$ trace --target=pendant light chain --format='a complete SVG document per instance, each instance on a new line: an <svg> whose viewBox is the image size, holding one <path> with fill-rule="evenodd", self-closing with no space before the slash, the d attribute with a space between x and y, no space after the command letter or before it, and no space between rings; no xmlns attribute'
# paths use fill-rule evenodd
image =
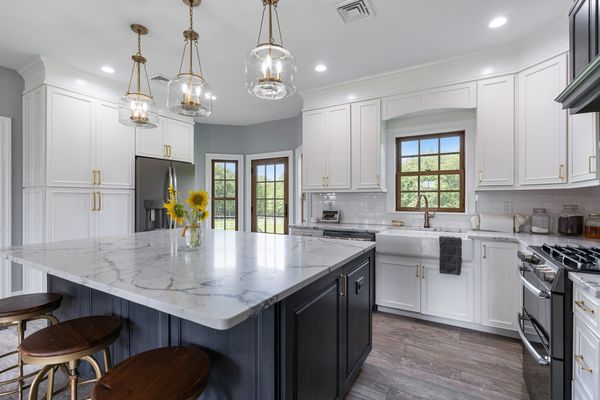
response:
<svg viewBox="0 0 600 400"><path fill-rule="evenodd" d="M285 48L284 44L280 23L278 12L277 5L275 5L275 12L277 23L279 33L280 43L281 41L280 45Z"/></svg>
<svg viewBox="0 0 600 400"><path fill-rule="evenodd" d="M263 28L265 15L267 6L265 5L263 8L263 9L260 26L259 29L257 41L257 46L260 45L260 41Z"/></svg>
<svg viewBox="0 0 600 400"><path fill-rule="evenodd" d="M192 41L193 23L193 7L191 2L190 1L189 12L190 26L189 30L189 34L188 38L190 46L189 51L190 52L189 59L189 74L192 75L193 73L193 62Z"/></svg>

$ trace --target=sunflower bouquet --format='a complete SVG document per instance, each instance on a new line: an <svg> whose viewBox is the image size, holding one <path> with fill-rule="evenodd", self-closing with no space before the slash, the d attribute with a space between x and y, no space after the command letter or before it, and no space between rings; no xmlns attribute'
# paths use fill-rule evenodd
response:
<svg viewBox="0 0 600 400"><path fill-rule="evenodd" d="M176 225L184 227L182 235L186 237L186 243L191 247L198 247L201 243L202 235L202 231L200 223L205 221L209 215L207 210L208 204L208 193L202 190L190 191L186 200L187 208L179 199L178 193L171 184L168 189L169 195L168 201L163 204L167 214Z"/></svg>

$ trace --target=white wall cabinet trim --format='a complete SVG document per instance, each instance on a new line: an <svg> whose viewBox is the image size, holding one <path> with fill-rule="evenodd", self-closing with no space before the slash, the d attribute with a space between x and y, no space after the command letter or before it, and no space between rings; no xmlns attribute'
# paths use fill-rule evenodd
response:
<svg viewBox="0 0 600 400"><path fill-rule="evenodd" d="M385 142L381 125L381 101L378 99L369 101L357 103L353 103L351 107L351 114L352 124L351 128L352 144L352 188L358 190L364 189L371 190L377 190L382 188L385 181L383 160L384 150L383 145Z"/></svg>
<svg viewBox="0 0 600 400"><path fill-rule="evenodd" d="M350 105L343 105L343 106L328 108L326 111L326 120L327 138L328 142L326 163L327 167L326 172L326 187L328 190L333 189L350 189L352 184L351 179L351 110Z"/></svg>
<svg viewBox="0 0 600 400"><path fill-rule="evenodd" d="M12 171L11 118L0 116L0 247L8 247L12 245L12 201L11 197L12 191ZM4 259L0 259L0 298L11 296L12 290L11 264Z"/></svg>

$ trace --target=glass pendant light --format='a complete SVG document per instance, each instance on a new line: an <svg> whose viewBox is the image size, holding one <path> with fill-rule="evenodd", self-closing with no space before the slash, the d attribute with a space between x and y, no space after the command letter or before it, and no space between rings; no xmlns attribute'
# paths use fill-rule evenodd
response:
<svg viewBox="0 0 600 400"><path fill-rule="evenodd" d="M169 81L168 86L168 100L167 105L169 109L175 113L186 116L199 117L205 117L211 115L212 111L212 106L213 94L210 86L206 81L203 76L198 47L198 33L193 30L193 8L200 5L201 0L182 0L189 8L189 19L190 27L182 33L185 39L185 44L181 61L178 75ZM194 73L194 53L196 54L198 69L198 73ZM185 62L187 70L183 71ZM186 51L188 55L186 58Z"/></svg>
<svg viewBox="0 0 600 400"><path fill-rule="evenodd" d="M146 69L146 59L141 53L141 36L147 34L148 30L145 26L137 24L133 24L129 27L138 35L138 42L137 53L132 56L133 66L127 92L120 100L119 107L119 121L124 125L145 129L156 128L159 124L158 110L151 92L150 86ZM141 75L142 73L142 67L146 79L147 93L143 92ZM135 75L136 77L136 85L133 93L131 87Z"/></svg>
<svg viewBox="0 0 600 400"><path fill-rule="evenodd" d="M296 92L294 81L297 70L294 57L290 51L284 48L277 9L278 0L263 0L263 11L257 45L246 57L246 88L250 94L262 99L279 100L290 96ZM268 36L267 41L261 41L265 16L268 10ZM279 37L277 42L273 32L273 11L275 15Z"/></svg>

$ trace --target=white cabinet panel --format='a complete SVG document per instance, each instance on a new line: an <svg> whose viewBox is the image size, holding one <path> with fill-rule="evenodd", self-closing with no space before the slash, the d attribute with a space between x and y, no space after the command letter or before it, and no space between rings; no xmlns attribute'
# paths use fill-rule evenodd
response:
<svg viewBox="0 0 600 400"><path fill-rule="evenodd" d="M52 186L67 186L88 187L92 185L93 153L93 101L89 98L71 92L49 87L48 92L48 111L47 128L48 136L47 159L47 185Z"/></svg>
<svg viewBox="0 0 600 400"><path fill-rule="evenodd" d="M352 185L353 189L381 189L382 175L382 141L380 100L375 100L352 104L351 112L352 116Z"/></svg>
<svg viewBox="0 0 600 400"><path fill-rule="evenodd" d="M327 189L351 189L351 141L350 118L350 105L343 105L345 106L333 107L326 110L326 121L328 144L326 185Z"/></svg>
<svg viewBox="0 0 600 400"><path fill-rule="evenodd" d="M514 75L478 81L477 131L476 146L477 158L478 186L514 186Z"/></svg>
<svg viewBox="0 0 600 400"><path fill-rule="evenodd" d="M92 217L93 201L92 189L76 189L56 188L47 190L47 230L46 239L48 242L78 239L90 239L93 235Z"/></svg>
<svg viewBox="0 0 600 400"><path fill-rule="evenodd" d="M418 261L408 260L403 260L396 257L377 256L376 261L376 305L411 311L419 312L421 308L420 302L421 300L420 265Z"/></svg>
<svg viewBox="0 0 600 400"><path fill-rule="evenodd" d="M167 154L165 148L165 140L166 124L164 118L160 118L159 127L154 129L136 129L136 154L140 156L156 158L166 158Z"/></svg>
<svg viewBox="0 0 600 400"><path fill-rule="evenodd" d="M597 179L597 163L598 141L598 113L587 113L569 116L570 127L569 132L569 182L582 182Z"/></svg>
<svg viewBox="0 0 600 400"><path fill-rule="evenodd" d="M600 365L600 341L579 317L575 316L574 320L573 357L573 380L577 385L579 390L589 399L600 399L600 380L598 376Z"/></svg>
<svg viewBox="0 0 600 400"><path fill-rule="evenodd" d="M325 114L325 110L316 110L303 113L303 138L302 175L303 184L302 185L304 190L320 190L325 188L325 166L327 150L327 143Z"/></svg>
<svg viewBox="0 0 600 400"><path fill-rule="evenodd" d="M95 229L95 236L100 237L133 233L133 226L134 194L134 190L103 190L96 193L98 204L98 211L94 213Z"/></svg>
<svg viewBox="0 0 600 400"><path fill-rule="evenodd" d="M515 316L520 308L520 288L516 271L518 263L516 256L518 249L518 245L510 243L492 242L481 242L481 270L482 324L484 325L513 330L517 329Z"/></svg>
<svg viewBox="0 0 600 400"><path fill-rule="evenodd" d="M120 124L118 120L118 106L110 103L100 102L98 105L96 123L96 168L99 172L100 183L102 187L125 188L134 188L135 151L135 136L134 129Z"/></svg>
<svg viewBox="0 0 600 400"><path fill-rule="evenodd" d="M567 85L567 55L561 55L549 61L537 65L520 73L518 77L517 119L518 157L519 184L524 185L557 184L565 183L567 178L567 111L561 109L561 105L554 100Z"/></svg>
<svg viewBox="0 0 600 400"><path fill-rule="evenodd" d="M165 143L171 146L170 151L169 158L178 161L194 163L194 128L193 124L186 123L175 120L167 120L166 140Z"/></svg>
<svg viewBox="0 0 600 400"><path fill-rule="evenodd" d="M427 263L423 262L421 276L422 280L421 293L421 312L425 314L468 322L474 322L474 288L473 267L469 266L462 266L460 275L443 274L439 272L439 263Z"/></svg>

